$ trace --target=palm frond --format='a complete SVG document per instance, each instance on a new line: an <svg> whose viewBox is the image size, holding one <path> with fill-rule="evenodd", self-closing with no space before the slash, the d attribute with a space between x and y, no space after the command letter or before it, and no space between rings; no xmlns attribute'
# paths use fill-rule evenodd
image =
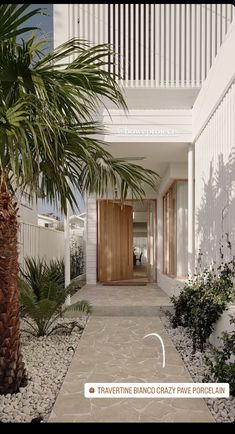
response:
<svg viewBox="0 0 235 434"><path fill-rule="evenodd" d="M76 120L78 116L89 120L100 105L104 105L106 99L113 102L116 105L126 110L127 106L119 85L114 76L108 72L108 67L112 58L114 62L115 54L107 43L93 46L86 41L75 38L61 45L42 59L34 66L33 71L36 78L39 74L41 79L44 81L43 96L51 100L52 92L57 101L62 100L67 114L73 112ZM71 56L76 58L70 63Z"/></svg>
<svg viewBox="0 0 235 434"><path fill-rule="evenodd" d="M37 27L30 26L18 28L36 14L43 13L43 8L36 8L29 12L26 11L30 6L30 4L25 4L21 5L15 4L0 4L0 40L7 40L14 37L18 36L30 30L37 29Z"/></svg>
<svg viewBox="0 0 235 434"><path fill-rule="evenodd" d="M90 303L85 300L83 300L70 306L65 306L65 302L68 296L74 292L71 286L64 288L64 267L60 261L51 261L48 265L44 260L27 258L25 264L25 270L21 270L20 287L20 298L21 314L28 327L29 332L37 336L42 336L51 334L52 332L63 328L71 331L71 323L69 327L62 325L58 325L58 321L66 311L73 311L89 314L92 310Z"/></svg>
<svg viewBox="0 0 235 434"><path fill-rule="evenodd" d="M68 333L71 333L74 329L76 326L79 330L83 330L84 328L84 327L80 325L77 321L72 321L66 324L58 324L51 328L49 332L48 331L47 336L49 336L54 333L58 331L64 331Z"/></svg>
<svg viewBox="0 0 235 434"><path fill-rule="evenodd" d="M88 313L92 313L92 307L90 303L89 302L85 300L81 300L71 305L65 307L62 312L64 313L67 312L80 312L88 314Z"/></svg>
<svg viewBox="0 0 235 434"><path fill-rule="evenodd" d="M130 191L133 197L140 198L144 196L146 183L155 189L158 179L158 174L123 160L114 158L105 148L107 144L101 139L106 133L102 124L97 121L97 115L102 105L104 108L107 100L126 110L126 103L116 77L109 73L109 63L115 56L108 44L94 45L76 38L61 45L47 55L43 55L44 40L39 42L33 34L28 40L19 44L12 40L0 42L0 170L8 175L9 180L14 178L14 184L22 190L26 188L38 196L47 198L48 202L59 206L63 212L67 212L67 201L72 207L76 206L76 192L94 192L101 196L111 191L123 200Z"/></svg>

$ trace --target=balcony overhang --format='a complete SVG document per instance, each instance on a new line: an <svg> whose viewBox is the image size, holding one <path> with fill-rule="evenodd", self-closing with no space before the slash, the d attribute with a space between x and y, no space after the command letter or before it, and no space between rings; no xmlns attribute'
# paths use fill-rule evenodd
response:
<svg viewBox="0 0 235 434"><path fill-rule="evenodd" d="M149 85L144 87L138 86L138 82L131 87L127 86L127 82L123 82L123 87L125 99L127 103L129 109L159 109L157 110L166 109L174 109L179 110L192 108L200 91L200 87L188 87L178 88L175 86L170 87L169 85L164 87L158 87Z"/></svg>
<svg viewBox="0 0 235 434"><path fill-rule="evenodd" d="M102 120L106 128L108 134L105 136L105 140L109 143L162 143L187 143L191 142L192 130L192 114L191 109L152 109L147 108L143 109L129 109L128 115L122 110L111 109L108 114L107 112L103 113Z"/></svg>

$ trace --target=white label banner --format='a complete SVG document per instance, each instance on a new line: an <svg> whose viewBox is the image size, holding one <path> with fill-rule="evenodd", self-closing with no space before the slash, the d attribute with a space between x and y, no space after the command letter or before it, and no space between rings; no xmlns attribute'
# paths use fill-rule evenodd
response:
<svg viewBox="0 0 235 434"><path fill-rule="evenodd" d="M229 398L229 383L85 383L84 388L84 394L86 398Z"/></svg>

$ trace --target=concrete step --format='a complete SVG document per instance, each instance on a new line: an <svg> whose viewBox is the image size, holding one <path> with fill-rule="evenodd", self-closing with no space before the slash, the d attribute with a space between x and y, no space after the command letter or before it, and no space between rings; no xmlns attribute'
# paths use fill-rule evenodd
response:
<svg viewBox="0 0 235 434"><path fill-rule="evenodd" d="M96 306L92 305L92 315L99 317L129 317L127 316L134 317L159 317L164 316L166 311L173 313L173 305L155 306ZM75 312L71 311L64 314L66 318L77 318L82 314Z"/></svg>
<svg viewBox="0 0 235 434"><path fill-rule="evenodd" d="M160 317L164 315L164 311L169 310L167 311L173 312L173 305L167 305L165 306L93 306L92 315L97 316L127 316L140 317L138 316L147 317L156 317L154 316Z"/></svg>

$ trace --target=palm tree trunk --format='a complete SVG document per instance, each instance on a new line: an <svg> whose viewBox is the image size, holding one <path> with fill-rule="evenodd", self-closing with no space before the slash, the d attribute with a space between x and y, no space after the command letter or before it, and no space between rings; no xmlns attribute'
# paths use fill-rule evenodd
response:
<svg viewBox="0 0 235 434"><path fill-rule="evenodd" d="M20 332L19 301L19 290L18 275L19 267L18 262L17 239L17 231L18 227L17 220L17 203L9 191L5 182L2 182L0 188L0 394L15 393L19 390L19 387L27 385L26 373L21 353Z"/></svg>

